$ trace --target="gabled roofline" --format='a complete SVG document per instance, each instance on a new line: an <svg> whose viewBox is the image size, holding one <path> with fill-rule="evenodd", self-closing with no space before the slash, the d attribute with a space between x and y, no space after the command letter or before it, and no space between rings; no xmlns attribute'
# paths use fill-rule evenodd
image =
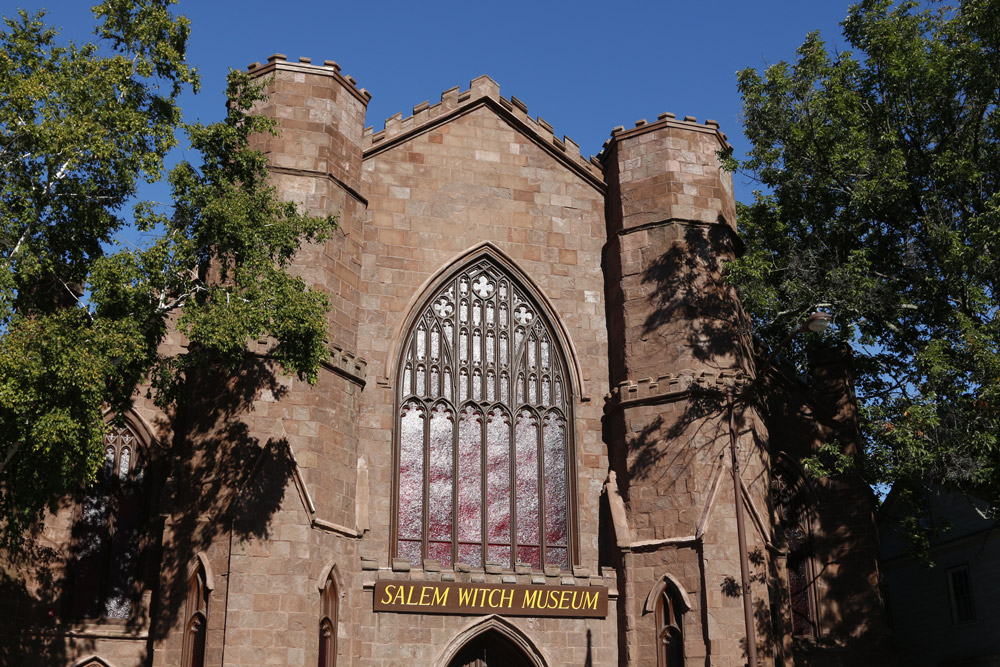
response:
<svg viewBox="0 0 1000 667"><path fill-rule="evenodd" d="M460 92L458 86L442 93L442 101L432 106L425 102L413 108L413 116L403 119L400 113L386 120L384 129L375 133L371 127L365 129L363 144L363 159L368 159L391 149L419 135L432 130L457 118L484 107L488 108L544 151L569 168L603 195L607 188L601 165L596 158L584 159L579 152L579 144L565 136L560 140L554 136L551 125L540 118L532 119L527 114L527 106L515 97L503 98L499 93L499 85L488 76L484 75L472 81L469 90Z"/></svg>

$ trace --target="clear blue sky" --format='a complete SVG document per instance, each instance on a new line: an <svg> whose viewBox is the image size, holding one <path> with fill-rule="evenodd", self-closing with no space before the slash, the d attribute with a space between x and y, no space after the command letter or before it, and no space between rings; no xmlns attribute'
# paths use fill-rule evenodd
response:
<svg viewBox="0 0 1000 667"><path fill-rule="evenodd" d="M546 118L560 138L564 134L578 142L584 155L597 154L612 128L666 112L718 120L740 156L747 146L741 136L740 105L734 72L792 58L809 30L821 30L830 45L842 44L839 23L847 14L848 3L834 0L779 0L699 2L595 2L588 0L573 2L448 2L433 0L414 2L313 2L182 0L175 8L193 21L189 57L202 73L202 93L182 100L186 118L209 122L222 117L225 73L280 51L293 60L306 55L318 63L331 58L373 94L366 122L379 130L386 118L400 111L407 117L415 105L425 100L435 103L443 90L459 85L466 90L470 80L485 72L498 82L505 98L513 94L525 102L531 115ZM2 12L9 16L15 7L49 9L49 21L73 39L87 39L93 23L87 0L13 1ZM737 198L748 199L753 186L736 177Z"/></svg>

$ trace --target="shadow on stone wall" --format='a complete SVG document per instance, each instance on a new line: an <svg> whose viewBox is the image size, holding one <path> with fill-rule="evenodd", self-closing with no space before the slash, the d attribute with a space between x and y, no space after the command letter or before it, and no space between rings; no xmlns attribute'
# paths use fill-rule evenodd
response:
<svg viewBox="0 0 1000 667"><path fill-rule="evenodd" d="M179 624L185 609L190 566L197 553L234 540L268 537L270 521L279 508L293 469L289 447L283 436L262 441L252 436L245 420L252 415L254 400L265 390L279 398L286 392L271 364L257 356L249 356L241 367L230 373L208 370L188 376L183 394L188 397L170 418L162 418L155 426L158 433L173 433L173 439L146 449L143 516L137 577L133 600L142 613L120 621L89 621L86 628L70 614L74 564L85 546L78 538L56 546L44 527L39 527L20 554L6 556L0 576L0 665L66 665L82 655L95 653L120 664L150 664L155 639L160 640ZM122 632L139 642L148 625L148 638L124 657L123 641L101 641L95 636ZM60 504L59 514L75 514L83 494L81 498L65 499ZM180 649L180 635L172 638Z"/></svg>
<svg viewBox="0 0 1000 667"><path fill-rule="evenodd" d="M69 663L63 637L52 634L57 626L57 618L60 607L61 576L56 576L56 568L62 569L63 556L56 550L39 543L39 530L27 537L23 550L6 560L0 573L0 665L63 665ZM25 574L31 568L37 568L37 593L31 590Z"/></svg>
<svg viewBox="0 0 1000 667"><path fill-rule="evenodd" d="M672 339L664 341L665 347L683 345L693 361L720 370L730 370L741 361L739 355L746 352L746 345L749 341L749 325L736 298L735 290L722 281L724 262L733 257L733 239L731 231L724 221L712 225L676 223L647 232L651 235L655 233L668 236L659 243L669 243L669 249L648 263L641 277L642 284L648 288L648 307L641 334L643 338L668 336Z"/></svg>
<svg viewBox="0 0 1000 667"><path fill-rule="evenodd" d="M733 240L727 227L691 223L666 223L647 229L649 244L635 251L607 252L609 334L622 345L609 345L612 383L648 377L662 387L668 381L677 397L610 411L605 421L606 442L625 444L608 452L627 503L631 487L673 488L677 479L701 474L713 455L729 459L727 402L737 375L751 376L750 367L754 354L749 326L732 289L722 281L723 262L732 254ZM873 659L879 639L887 635L878 631L883 612L874 581L877 538L866 499L872 494L860 479L811 480L822 488L814 507L821 519L810 543L816 562L814 587L825 596L818 608L819 637L806 642L793 641L787 583L770 567L777 556L756 551L749 553L755 592L765 589L764 599L756 595L752 607L760 643L757 655L776 664L816 665L837 664L864 657L859 664L877 664L882 658ZM763 465L742 469L744 483L751 488L770 488L770 447L789 451L796 462L833 437L850 444L856 441L856 425L846 409L852 401L849 384L841 384L832 395L795 381L779 386L769 380L755 389L754 400L744 409L737 409L734 421L741 445L761 452ZM730 578L718 582L701 581L703 590L713 586L727 596L740 598L739 582ZM642 253L641 293L636 287L635 276L629 276L630 252ZM720 493L732 494L731 483L724 479ZM773 516L770 498L760 510Z"/></svg>
<svg viewBox="0 0 1000 667"><path fill-rule="evenodd" d="M153 638L163 638L176 626L185 608L190 566L197 552L206 551L212 559L214 545L249 539L268 538L271 519L278 511L292 474L294 463L285 437L270 438L265 441L251 435L245 419L252 418L253 402L263 391L270 392L277 401L288 392L267 361L258 357L250 357L241 369L227 378L220 379L208 373L202 378L192 378L190 398L179 411L173 449L177 454L160 505L168 513L156 580L149 583L158 590L153 611L148 651L152 650ZM209 632L214 627L210 618Z"/></svg>

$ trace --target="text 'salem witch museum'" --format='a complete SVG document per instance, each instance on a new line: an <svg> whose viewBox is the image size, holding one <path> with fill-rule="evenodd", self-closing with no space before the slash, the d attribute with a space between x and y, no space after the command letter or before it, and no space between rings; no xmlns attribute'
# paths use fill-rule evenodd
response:
<svg viewBox="0 0 1000 667"><path fill-rule="evenodd" d="M859 446L848 357L827 351L808 382L781 367L766 370L754 398L734 414L739 476L733 476L727 400L756 375L752 341L736 295L721 279L722 263L740 251L731 181L716 155L727 143L716 122L667 115L614 130L600 155L590 159L486 75L386 122L383 130L364 128L368 94L334 63L292 62L278 54L250 68L271 94L261 112L277 120L281 136L259 138L280 194L317 214L337 213L341 228L331 240L304 249L294 271L332 299L328 333L331 355L315 387L272 371L268 340L253 343L245 371L233 380L207 376L181 414L164 415L143 398L107 440L104 481L47 522L43 542L66 557L30 573L21 598L5 606L7 633L24 665L519 666L741 666L748 662L742 591L748 588L757 665L879 665L892 663L878 588L872 493L859 479L809 479L799 462L821 443L837 440L850 453ZM747 573L742 573L736 514L742 514Z"/></svg>

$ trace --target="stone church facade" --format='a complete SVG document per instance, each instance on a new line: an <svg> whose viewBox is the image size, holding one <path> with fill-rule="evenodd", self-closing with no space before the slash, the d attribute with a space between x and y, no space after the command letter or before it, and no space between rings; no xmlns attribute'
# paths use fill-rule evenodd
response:
<svg viewBox="0 0 1000 667"><path fill-rule="evenodd" d="M330 60L321 65L277 55L249 69L271 92L262 112L278 121L281 136L261 138L278 192L315 213L340 216L334 238L302 250L294 270L330 297L330 358L314 387L276 372L265 340L253 343L245 368L235 378L204 377L201 391L174 414L163 415L144 399L110 431L101 500L68 499L37 540L36 555L11 576L0 612L7 618L2 662L30 665L545 665L744 665L747 659L737 509L744 517L750 598L759 665L888 663L878 586L872 493L857 479L810 479L801 472L800 459L834 438L849 452L858 446L849 362L831 352L808 383L772 368L757 386L758 398L728 418L727 401L755 376L754 345L734 291L721 280L722 263L739 251L731 177L719 167L717 152L728 144L717 123L667 115L614 130L600 155L590 159L486 75L386 122L383 130L365 129L366 92ZM481 593L479 607L453 608L461 590ZM732 472L730 428L738 442L738 483Z"/></svg>

